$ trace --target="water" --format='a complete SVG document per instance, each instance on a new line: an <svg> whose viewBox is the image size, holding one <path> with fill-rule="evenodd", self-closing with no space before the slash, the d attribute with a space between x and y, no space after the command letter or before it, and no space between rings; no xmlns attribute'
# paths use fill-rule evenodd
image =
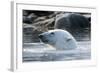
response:
<svg viewBox="0 0 100 73"><path fill-rule="evenodd" d="M91 46L90 48L91 42L89 41L82 41L78 42L78 48L77 49L69 50L57 50L54 48L50 46L46 45L42 43L24 43L23 48L23 62L27 62L40 61L67 61L71 60L69 61L73 60L77 60L90 59L91 57Z"/></svg>

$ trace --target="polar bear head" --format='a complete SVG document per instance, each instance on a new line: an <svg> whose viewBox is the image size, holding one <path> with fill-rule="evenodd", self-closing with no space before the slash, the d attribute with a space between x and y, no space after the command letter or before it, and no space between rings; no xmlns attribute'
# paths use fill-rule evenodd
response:
<svg viewBox="0 0 100 73"><path fill-rule="evenodd" d="M48 44L56 48L56 49L67 50L73 49L77 48L77 44L75 38L67 31L60 29L56 29L54 30L50 30L47 32L45 32L39 35L40 40L44 43L47 44Z"/></svg>

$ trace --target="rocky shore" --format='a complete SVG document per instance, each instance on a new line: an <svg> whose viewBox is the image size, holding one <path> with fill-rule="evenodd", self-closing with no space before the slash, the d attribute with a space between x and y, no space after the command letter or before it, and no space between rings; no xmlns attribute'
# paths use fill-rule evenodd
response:
<svg viewBox="0 0 100 73"><path fill-rule="evenodd" d="M38 33L39 34L46 31L53 29L55 29L55 28L54 25L55 27L55 22L57 19L59 17L65 14L69 14L73 12L64 12L58 11L60 12L56 11L39 11L27 10L23 10L23 41L24 43L28 43L39 42L40 41L38 37ZM84 33L80 32L76 32L80 35L74 34L73 35L77 40L81 40L79 39L84 40L90 40L90 26L85 29L87 30L84 30ZM78 13L86 17L89 21L91 24L91 14L87 13ZM73 30L75 29L71 29L68 31ZM67 25L70 26L70 24Z"/></svg>

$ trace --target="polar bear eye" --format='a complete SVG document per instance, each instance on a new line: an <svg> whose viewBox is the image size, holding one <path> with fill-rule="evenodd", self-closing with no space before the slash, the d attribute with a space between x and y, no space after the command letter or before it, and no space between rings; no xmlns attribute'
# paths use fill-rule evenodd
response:
<svg viewBox="0 0 100 73"><path fill-rule="evenodd" d="M52 35L54 35L54 32L51 32Z"/></svg>

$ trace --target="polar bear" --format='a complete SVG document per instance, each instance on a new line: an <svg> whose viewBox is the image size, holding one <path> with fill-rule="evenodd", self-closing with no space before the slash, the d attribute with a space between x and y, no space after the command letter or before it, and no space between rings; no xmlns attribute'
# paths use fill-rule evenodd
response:
<svg viewBox="0 0 100 73"><path fill-rule="evenodd" d="M50 30L47 32L41 33L39 36L40 39L43 43L48 44L54 47L55 48L57 49L55 50L69 50L77 48L77 43L75 39L68 31L60 29L53 29L55 30Z"/></svg>

